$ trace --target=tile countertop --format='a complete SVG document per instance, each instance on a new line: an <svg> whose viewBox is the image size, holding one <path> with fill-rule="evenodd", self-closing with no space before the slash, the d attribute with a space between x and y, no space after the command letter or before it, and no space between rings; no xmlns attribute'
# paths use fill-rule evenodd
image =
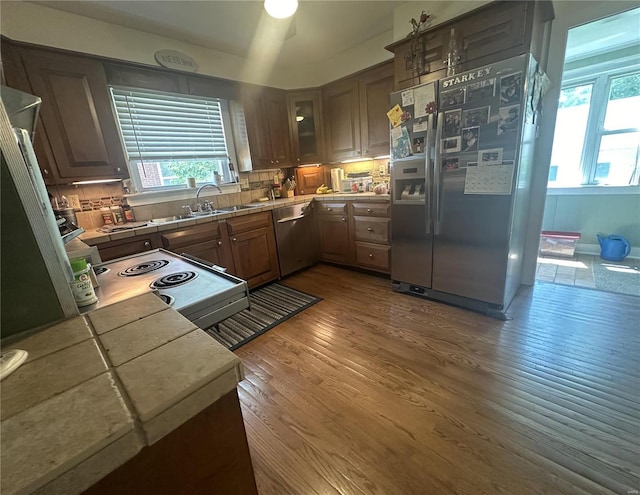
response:
<svg viewBox="0 0 640 495"><path fill-rule="evenodd" d="M16 336L4 349L19 348L29 351L27 361L0 384L2 399L0 406L1 417L0 458L2 466L0 492L4 494L28 493L68 494L81 492L137 454L143 447L153 444L230 391L244 378L241 360L152 294L145 294L66 321L25 337Z"/></svg>
<svg viewBox="0 0 640 495"><path fill-rule="evenodd" d="M222 213L195 218L187 218L156 225L151 225L109 233L103 233L96 229L87 231L79 236L79 239L88 245L92 246L106 242L138 236L146 235L150 232L162 231L199 224L222 220L236 216L240 216L263 211L269 211L284 206L306 202L315 199L324 201L331 200L357 200L389 202L390 194L376 194L372 192L337 194L313 194L296 196L289 198L280 198L274 201L247 203L254 208Z"/></svg>

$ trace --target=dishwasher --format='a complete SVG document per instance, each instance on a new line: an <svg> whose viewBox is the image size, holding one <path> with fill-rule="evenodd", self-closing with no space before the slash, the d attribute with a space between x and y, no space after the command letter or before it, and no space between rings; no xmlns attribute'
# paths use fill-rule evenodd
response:
<svg viewBox="0 0 640 495"><path fill-rule="evenodd" d="M281 276L283 277L301 269L311 266L317 261L317 251L315 239L315 232L313 214L313 206L311 202L305 202L272 210Z"/></svg>

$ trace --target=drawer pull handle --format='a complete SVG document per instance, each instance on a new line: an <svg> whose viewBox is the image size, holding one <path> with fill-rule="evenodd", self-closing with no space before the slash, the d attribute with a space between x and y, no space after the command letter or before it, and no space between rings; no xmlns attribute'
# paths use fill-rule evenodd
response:
<svg viewBox="0 0 640 495"><path fill-rule="evenodd" d="M371 260L373 258L373 254L369 253L371 254L368 255Z"/></svg>
<svg viewBox="0 0 640 495"><path fill-rule="evenodd" d="M373 232L373 229L370 227L368 227L367 230L369 232Z"/></svg>
<svg viewBox="0 0 640 495"><path fill-rule="evenodd" d="M373 212L372 211L372 209L368 208L367 211L369 213Z"/></svg>
<svg viewBox="0 0 640 495"><path fill-rule="evenodd" d="M223 244L223 242L222 241L218 241L217 245L218 244L220 246L224 245Z"/></svg>
<svg viewBox="0 0 640 495"><path fill-rule="evenodd" d="M327 207L326 210L328 211L332 211L332 208L331 207Z"/></svg>
<svg viewBox="0 0 640 495"><path fill-rule="evenodd" d="M145 241L143 245L146 248L151 248L151 245L149 241Z"/></svg>
<svg viewBox="0 0 640 495"><path fill-rule="evenodd" d="M342 221L345 222L346 222L346 218L344 217L342 217Z"/></svg>
<svg viewBox="0 0 640 495"><path fill-rule="evenodd" d="M235 242L237 241L237 238L234 237L232 240Z"/></svg>

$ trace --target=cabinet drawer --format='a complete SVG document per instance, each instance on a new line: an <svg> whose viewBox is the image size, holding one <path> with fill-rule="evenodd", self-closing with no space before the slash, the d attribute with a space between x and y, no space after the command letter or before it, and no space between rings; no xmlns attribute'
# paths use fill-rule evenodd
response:
<svg viewBox="0 0 640 495"><path fill-rule="evenodd" d="M156 248L159 241L155 234L150 236L144 236L112 241L97 245L100 257L103 262L148 251Z"/></svg>
<svg viewBox="0 0 640 495"><path fill-rule="evenodd" d="M220 238L219 224L215 222L188 227L181 229L160 234L162 242L164 248L173 251L185 246L188 246L218 239Z"/></svg>
<svg viewBox="0 0 640 495"><path fill-rule="evenodd" d="M356 263L361 266L387 272L390 272L390 246L372 244L361 242L356 242Z"/></svg>
<svg viewBox="0 0 640 495"><path fill-rule="evenodd" d="M227 219L227 226L229 235L235 235L244 232L270 226L272 225L272 216L271 212L259 212L261 213L256 213L233 218Z"/></svg>
<svg viewBox="0 0 640 495"><path fill-rule="evenodd" d="M318 203L318 210L319 214L347 215L347 202L327 202L323 201Z"/></svg>
<svg viewBox="0 0 640 495"><path fill-rule="evenodd" d="M357 216L370 216L389 217L390 204L382 202L373 203L357 203L353 202L353 214Z"/></svg>
<svg viewBox="0 0 640 495"><path fill-rule="evenodd" d="M390 221L388 218L374 217L354 217L355 235L355 240L380 243L389 243L389 229Z"/></svg>

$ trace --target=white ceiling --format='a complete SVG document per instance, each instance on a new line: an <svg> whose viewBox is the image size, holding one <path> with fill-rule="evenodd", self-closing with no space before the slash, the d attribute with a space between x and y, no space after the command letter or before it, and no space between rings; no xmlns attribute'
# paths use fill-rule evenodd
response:
<svg viewBox="0 0 640 495"><path fill-rule="evenodd" d="M32 3L167 37L219 51L248 58L275 57L274 64L280 67L291 66L297 63L309 63L325 61L361 43L393 29L394 11L397 6L415 3L416 16L425 6L425 2L375 1L300 0L298 10L291 19L277 20L270 18L264 10L262 1L247 0L207 1L147 0L128 1L110 0L73 1L62 0L32 1ZM407 21L407 33L411 27Z"/></svg>

